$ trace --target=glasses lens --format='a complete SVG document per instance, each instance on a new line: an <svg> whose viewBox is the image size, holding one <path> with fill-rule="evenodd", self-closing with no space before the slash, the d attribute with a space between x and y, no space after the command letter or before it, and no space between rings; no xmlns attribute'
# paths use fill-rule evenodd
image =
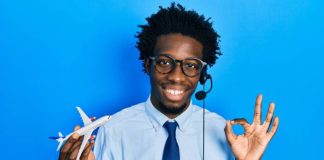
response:
<svg viewBox="0 0 324 160"><path fill-rule="evenodd" d="M162 55L158 56L155 60L155 66L156 70L160 72L161 73L165 74L170 72L173 68L175 62L174 61L174 60L169 57L164 55Z"/></svg>
<svg viewBox="0 0 324 160"><path fill-rule="evenodd" d="M182 66L184 73L188 76L196 76L201 73L200 72L202 68L203 65L199 60L195 59L187 59L183 60L183 62Z"/></svg>

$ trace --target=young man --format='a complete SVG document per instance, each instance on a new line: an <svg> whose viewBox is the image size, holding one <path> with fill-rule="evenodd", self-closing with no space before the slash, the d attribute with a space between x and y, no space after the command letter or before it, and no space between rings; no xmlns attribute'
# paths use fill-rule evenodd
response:
<svg viewBox="0 0 324 160"><path fill-rule="evenodd" d="M93 154L91 150L95 142L88 144L82 155L81 159L113 160L174 160L221 159L238 159L255 160L260 159L267 145L276 131L279 122L275 117L271 130L268 132L275 106L271 102L265 122L261 125L261 107L262 95L257 96L254 119L251 125L244 119L236 119L232 121L226 121L218 114L206 111L205 122L205 131L203 132L203 109L191 103L191 98L200 79L204 78L207 65L212 66L220 54L218 43L219 36L214 30L211 23L202 16L193 11L187 11L180 5L172 4L167 8L160 7L159 11L147 19L148 24L140 26L143 30L137 34L138 41L137 46L140 52L140 58L143 62L143 68L150 78L151 88L151 93L147 101L125 109L115 114L111 120L99 129ZM79 135L74 134L61 149L60 159L75 159L81 143ZM230 127L234 124L239 124L243 126L245 131L244 135L235 135Z"/></svg>

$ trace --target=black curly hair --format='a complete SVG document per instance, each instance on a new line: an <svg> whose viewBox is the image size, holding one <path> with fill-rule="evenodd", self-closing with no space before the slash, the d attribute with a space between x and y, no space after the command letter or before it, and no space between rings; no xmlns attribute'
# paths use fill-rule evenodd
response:
<svg viewBox="0 0 324 160"><path fill-rule="evenodd" d="M139 25L141 32L137 32L135 36L138 40L136 44L136 48L140 51L140 55L139 59L143 61L143 71L146 72L144 66L144 60L149 57L153 56L156 43L157 39L160 35L164 35L172 33L180 33L183 35L189 36L195 39L200 42L203 46L203 60L210 66L214 65L216 60L221 54L219 46L219 39L220 37L217 33L212 27L212 22L210 22L210 18L206 19L203 15L199 15L196 11L192 10L186 10L182 5L173 3L169 7L165 8L159 6L159 11L145 19L149 23L146 25Z"/></svg>

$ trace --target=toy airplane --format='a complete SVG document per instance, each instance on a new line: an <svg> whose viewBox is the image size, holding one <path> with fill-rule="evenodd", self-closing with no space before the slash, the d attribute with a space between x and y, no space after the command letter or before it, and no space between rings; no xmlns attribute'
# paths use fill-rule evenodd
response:
<svg viewBox="0 0 324 160"><path fill-rule="evenodd" d="M84 124L84 127L80 128L80 129L69 134L66 136L62 136L64 135L60 132L58 133L59 137L50 137L50 139L53 139L59 142L59 144L57 150L58 151L66 140L74 133L78 133L79 135L84 136L81 146L78 153L77 158L76 160L80 160L79 159L89 139L93 139L94 137L95 136L91 136L92 132L97 128L101 126L107 122L107 121L112 117L107 115L102 117L97 120L94 121L95 118L89 118L83 111L80 107L76 107L78 111L81 116L82 120Z"/></svg>

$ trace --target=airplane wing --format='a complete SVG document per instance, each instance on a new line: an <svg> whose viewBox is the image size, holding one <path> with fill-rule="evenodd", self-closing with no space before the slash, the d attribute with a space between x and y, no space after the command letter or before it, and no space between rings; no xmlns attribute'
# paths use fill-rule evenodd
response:
<svg viewBox="0 0 324 160"><path fill-rule="evenodd" d="M80 107L76 107L81 117L85 127L86 125L91 123L92 122L90 118L86 115Z"/></svg>
<svg viewBox="0 0 324 160"><path fill-rule="evenodd" d="M79 160L80 157L89 139L93 131L94 130L90 130L87 134L84 135L82 143L78 153L77 158L76 160Z"/></svg>

